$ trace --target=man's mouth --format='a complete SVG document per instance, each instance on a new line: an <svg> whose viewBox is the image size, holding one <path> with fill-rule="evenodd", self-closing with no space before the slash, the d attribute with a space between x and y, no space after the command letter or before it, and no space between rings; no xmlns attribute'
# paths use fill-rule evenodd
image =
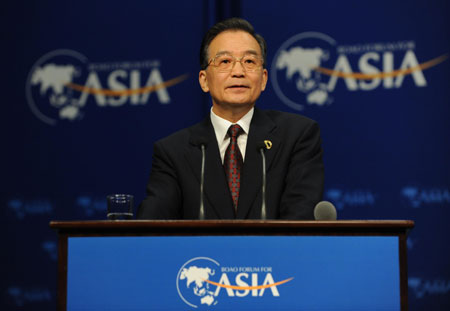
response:
<svg viewBox="0 0 450 311"><path fill-rule="evenodd" d="M244 85L232 85L227 88L236 89L245 88L249 88L248 86Z"/></svg>

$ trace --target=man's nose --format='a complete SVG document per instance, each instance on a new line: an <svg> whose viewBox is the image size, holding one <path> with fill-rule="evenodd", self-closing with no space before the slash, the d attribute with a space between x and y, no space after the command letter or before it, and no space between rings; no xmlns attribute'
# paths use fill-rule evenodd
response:
<svg viewBox="0 0 450 311"><path fill-rule="evenodd" d="M242 64L240 60L236 60L232 68L231 72L233 76L239 75L237 76L243 76L245 73L245 69Z"/></svg>

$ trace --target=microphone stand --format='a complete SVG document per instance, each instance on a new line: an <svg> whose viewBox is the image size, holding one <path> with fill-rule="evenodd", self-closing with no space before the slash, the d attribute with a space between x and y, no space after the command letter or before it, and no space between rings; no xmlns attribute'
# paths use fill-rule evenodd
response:
<svg viewBox="0 0 450 311"><path fill-rule="evenodd" d="M200 190L200 203L199 218L200 220L204 220L205 219L204 202L204 198L203 200L204 194L203 196L204 189L203 191L204 185L204 181L205 161L205 156L206 158L205 149L205 144L201 144L202 158L201 167L201 171Z"/></svg>
<svg viewBox="0 0 450 311"><path fill-rule="evenodd" d="M262 179L262 197L261 214L261 218L262 220L266 220L267 219L266 210L266 160L264 150L263 148L259 148L262 159L262 168L263 172Z"/></svg>

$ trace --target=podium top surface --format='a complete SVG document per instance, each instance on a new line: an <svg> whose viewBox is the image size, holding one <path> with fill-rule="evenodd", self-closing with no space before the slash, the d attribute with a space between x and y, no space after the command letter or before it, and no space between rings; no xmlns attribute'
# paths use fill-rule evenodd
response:
<svg viewBox="0 0 450 311"><path fill-rule="evenodd" d="M171 220L90 220L88 221L50 221L50 227L57 230L59 234L78 235L180 235L267 235L300 235L304 234L323 235L396 235L404 234L414 227L414 221L408 220L348 220L326 221L296 221L274 220Z"/></svg>

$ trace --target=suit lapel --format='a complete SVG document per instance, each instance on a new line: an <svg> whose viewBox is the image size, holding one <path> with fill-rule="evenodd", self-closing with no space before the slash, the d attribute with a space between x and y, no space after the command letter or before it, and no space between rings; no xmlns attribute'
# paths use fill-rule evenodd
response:
<svg viewBox="0 0 450 311"><path fill-rule="evenodd" d="M200 147L194 143L200 138L207 141L205 167L204 191L205 197L209 204L206 204L213 208L220 219L231 219L235 217L232 202L220 156L219 150L213 127L208 116L204 121L191 128L191 133L190 142L186 156L187 160L193 171L198 181L200 182L201 165L202 157Z"/></svg>
<svg viewBox="0 0 450 311"><path fill-rule="evenodd" d="M269 149L265 149L266 165L267 174L269 172L274 158L276 154L280 149L281 141L275 134L276 124L263 112L256 108L253 116L250 128L247 144L244 164L242 173L241 174L241 185L237 213L237 218L247 218L250 208L254 205L257 195L261 192L262 180L262 158L260 152L257 148L258 143L267 140L272 141L272 147Z"/></svg>

